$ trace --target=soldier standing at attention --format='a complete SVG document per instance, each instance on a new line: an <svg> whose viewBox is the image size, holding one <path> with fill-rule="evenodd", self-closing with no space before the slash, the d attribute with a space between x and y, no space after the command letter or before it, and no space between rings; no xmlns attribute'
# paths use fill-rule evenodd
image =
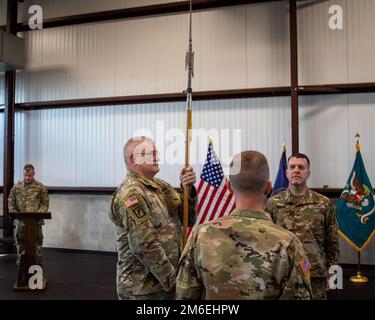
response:
<svg viewBox="0 0 375 320"><path fill-rule="evenodd" d="M309 189L306 183L310 175L310 162L307 156L300 153L290 155L288 162L287 177L289 181L289 185L288 189L276 195L269 200L267 204L267 210L271 215L274 222L278 225L294 233L302 242L304 249L311 263L311 282L313 293L313 299L327 299L326 293L328 272L329 267L337 263L339 253L338 240L338 228L334 208L329 199L326 197Z"/></svg>
<svg viewBox="0 0 375 320"><path fill-rule="evenodd" d="M246 151L235 156L230 167L230 178L226 186L234 192L236 207L235 211L230 215L198 226L194 229L188 241L180 260L177 278L176 299L213 299L217 300L246 299L311 299L311 289L309 275L310 263L303 250L300 240L292 233L274 224L268 214L263 211L266 198L272 187L269 177L269 169L267 161L263 154L255 151Z"/></svg>
<svg viewBox="0 0 375 320"><path fill-rule="evenodd" d="M9 212L47 212L49 205L49 199L47 190L42 183L33 178L35 174L33 165L27 163L24 167L23 173L24 179L12 187L8 200L8 204ZM15 233L15 239L17 250L17 265L19 268L21 256L25 254L25 222L22 220L14 219ZM36 230L35 258L38 265L43 266L43 259L42 248L43 240L42 225L44 225L44 220L41 219L37 221Z"/></svg>
<svg viewBox="0 0 375 320"><path fill-rule="evenodd" d="M159 161L157 149L153 141L146 137L137 137L129 140L124 147L124 158L128 173L123 183L119 186L112 199L110 217L117 228L117 249L118 253L117 272L117 291L119 299L140 300L149 300L174 299L176 269L182 250L182 234L183 196L169 184L162 180L154 177L159 171ZM196 190L193 185L190 190L189 207L189 224L193 226L196 216ZM180 177L181 185L192 185L196 182L196 175L191 167L182 169Z"/></svg>

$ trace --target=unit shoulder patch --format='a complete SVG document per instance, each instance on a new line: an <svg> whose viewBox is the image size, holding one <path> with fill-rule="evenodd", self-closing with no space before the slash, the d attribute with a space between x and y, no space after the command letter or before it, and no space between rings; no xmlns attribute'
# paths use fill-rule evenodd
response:
<svg viewBox="0 0 375 320"><path fill-rule="evenodd" d="M127 212L130 214L131 217L137 225L142 223L148 220L149 219L149 215L139 199L137 197L133 196L124 201Z"/></svg>

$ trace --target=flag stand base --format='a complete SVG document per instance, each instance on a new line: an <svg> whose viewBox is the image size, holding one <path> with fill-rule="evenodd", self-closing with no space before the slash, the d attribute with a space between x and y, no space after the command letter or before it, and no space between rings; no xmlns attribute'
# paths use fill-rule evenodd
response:
<svg viewBox="0 0 375 320"><path fill-rule="evenodd" d="M368 278L364 276L362 276L360 272L359 273L358 271L356 276L352 276L350 279L351 282L358 283L364 283L368 282Z"/></svg>

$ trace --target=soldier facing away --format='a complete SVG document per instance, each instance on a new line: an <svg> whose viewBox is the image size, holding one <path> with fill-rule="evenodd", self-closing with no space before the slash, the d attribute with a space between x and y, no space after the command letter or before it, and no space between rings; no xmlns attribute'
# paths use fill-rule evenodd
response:
<svg viewBox="0 0 375 320"><path fill-rule="evenodd" d="M263 211L266 197L272 188L269 179L269 169L267 161L263 154L255 151L246 151L235 156L231 164L230 173L230 179L227 183L227 187L234 192L236 207L235 211L230 215L198 226L194 229L183 252L178 268L176 295L177 299L209 299L226 300L235 299L239 300L256 299L311 299L311 290L309 272L310 264L303 250L301 242L294 234L274 224L268 214Z"/></svg>
<svg viewBox="0 0 375 320"><path fill-rule="evenodd" d="M302 243L305 251L311 262L311 283L313 291L313 299L327 299L326 293L328 272L329 267L337 263L339 253L338 240L338 228L334 208L327 197L311 190L307 186L307 181L310 175L310 161L306 155L298 153L290 156L288 160L288 168L286 173L289 181L288 189L276 195L269 200L267 204L267 210L271 215L274 222L298 236Z"/></svg>
<svg viewBox="0 0 375 320"><path fill-rule="evenodd" d="M8 200L8 204L9 212L47 212L49 205L49 199L47 190L42 183L34 179L35 173L33 165L29 164L24 165L23 175L24 179L12 187ZM15 230L14 234L17 250L17 265L19 268L21 256L25 254L25 223L23 220L15 219L14 222ZM44 225L44 220L41 219L37 221L36 230L35 258L38 265L43 266L43 259L42 248L43 240L42 225Z"/></svg>
<svg viewBox="0 0 375 320"><path fill-rule="evenodd" d="M124 147L124 159L128 171L127 176L113 196L111 207L110 217L117 228L117 249L118 253L117 272L117 291L119 299L144 300L174 299L176 269L182 250L182 233L183 199L182 195L166 182L154 177L159 171L159 161L157 149L153 141L146 137L137 137L129 140ZM196 216L196 190L192 185L189 200L189 224L193 226ZM197 178L191 167L182 169L180 177L182 186L194 184Z"/></svg>

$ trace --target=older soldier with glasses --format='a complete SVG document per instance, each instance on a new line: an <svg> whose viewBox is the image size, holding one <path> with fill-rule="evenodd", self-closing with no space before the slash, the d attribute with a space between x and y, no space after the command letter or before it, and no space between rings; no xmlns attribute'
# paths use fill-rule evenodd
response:
<svg viewBox="0 0 375 320"><path fill-rule="evenodd" d="M119 299L144 300L174 299L176 269L182 249L182 233L183 195L178 192L168 183L155 177L159 170L159 163L158 153L155 144L149 137L137 137L129 140L124 147L124 159L128 172L126 177L113 196L112 200L110 217L117 228L117 248L118 252L117 275L117 290ZM196 175L191 167L182 169L180 176L181 185L192 185L196 182ZM189 201L189 224L193 226L196 216L196 189L192 186Z"/></svg>

